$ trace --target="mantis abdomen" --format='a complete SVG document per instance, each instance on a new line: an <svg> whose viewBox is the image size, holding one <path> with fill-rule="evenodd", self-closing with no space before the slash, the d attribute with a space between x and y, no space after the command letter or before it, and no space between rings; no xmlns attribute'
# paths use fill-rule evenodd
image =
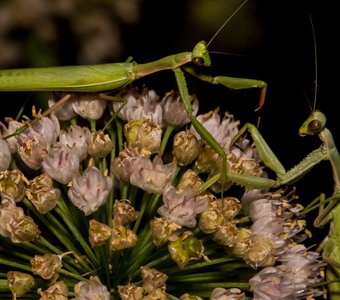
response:
<svg viewBox="0 0 340 300"><path fill-rule="evenodd" d="M138 78L133 70L133 63L112 63L96 65L68 66L38 68L18 69L0 70L0 91L70 91L94 92L111 90L122 87L134 81Z"/></svg>

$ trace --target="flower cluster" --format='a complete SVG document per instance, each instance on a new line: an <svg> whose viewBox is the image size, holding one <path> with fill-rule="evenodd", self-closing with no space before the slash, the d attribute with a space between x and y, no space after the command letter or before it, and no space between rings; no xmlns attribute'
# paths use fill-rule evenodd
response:
<svg viewBox="0 0 340 300"><path fill-rule="evenodd" d="M53 105L62 98L68 101L60 107L55 107L49 116L33 113L33 120L26 117L20 122L10 118L1 124L0 149L0 225L1 253L0 296L2 300L25 296L43 300L90 299L180 300L277 299L292 299L321 296L324 290L315 286L323 280L324 265L318 253L311 251L302 243L308 236L305 221L299 216L303 208L296 200L295 194L282 189L274 192L249 189L239 185L247 180L266 178L265 168L251 140L244 137L234 140L239 124L230 113L221 114L218 109L199 115L199 101L195 96L191 96L192 113L200 124L191 123L180 96L176 91L167 92L162 98L154 91L145 88L127 87L113 96L94 93L52 93L48 102ZM234 178L244 178L235 186Z"/></svg>

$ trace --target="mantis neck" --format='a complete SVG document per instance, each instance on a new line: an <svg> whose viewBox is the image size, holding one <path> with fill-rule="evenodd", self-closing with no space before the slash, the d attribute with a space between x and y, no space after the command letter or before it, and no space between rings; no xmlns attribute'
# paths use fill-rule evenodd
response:
<svg viewBox="0 0 340 300"><path fill-rule="evenodd" d="M154 73L164 70L168 70L177 68L192 61L192 53L190 52L184 52L177 54L168 56L152 62L143 64L138 64L133 66L133 71L137 77L141 77Z"/></svg>

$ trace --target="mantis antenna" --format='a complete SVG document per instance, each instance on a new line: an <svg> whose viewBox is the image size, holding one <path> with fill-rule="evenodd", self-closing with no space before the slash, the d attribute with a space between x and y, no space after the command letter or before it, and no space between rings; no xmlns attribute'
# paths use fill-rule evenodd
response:
<svg viewBox="0 0 340 300"><path fill-rule="evenodd" d="M316 104L317 92L318 83L317 79L318 74L317 59L317 58L316 39L314 27L311 15L309 16L310 20L313 37L314 48L314 52L315 68L315 82L314 96L313 111L315 111Z"/></svg>
<svg viewBox="0 0 340 300"><path fill-rule="evenodd" d="M234 16L248 1L249 0L246 0L233 12L221 26L213 36L207 44L207 49L211 43L216 37L220 32L226 25Z"/></svg>

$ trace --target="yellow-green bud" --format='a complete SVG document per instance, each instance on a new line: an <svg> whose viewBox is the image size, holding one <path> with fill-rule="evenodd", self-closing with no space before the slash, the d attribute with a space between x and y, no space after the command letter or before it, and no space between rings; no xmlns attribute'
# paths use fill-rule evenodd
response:
<svg viewBox="0 0 340 300"><path fill-rule="evenodd" d="M111 228L105 224L99 222L93 219L92 218L89 222L89 240L92 247L97 247L102 245L106 243L105 242L109 240L111 236Z"/></svg>
<svg viewBox="0 0 340 300"><path fill-rule="evenodd" d="M134 247L138 239L137 235L131 230L119 224L114 224L113 229L112 227L111 242L111 250L121 250Z"/></svg>
<svg viewBox="0 0 340 300"><path fill-rule="evenodd" d="M93 157L106 157L111 151L113 147L113 145L109 135L100 130L101 131L97 131L89 133L87 138L88 148L88 154Z"/></svg>
<svg viewBox="0 0 340 300"><path fill-rule="evenodd" d="M201 230L205 233L209 234L214 232L219 229L224 219L222 214L219 209L213 208L211 208L201 213L199 220L199 226Z"/></svg>
<svg viewBox="0 0 340 300"><path fill-rule="evenodd" d="M187 165L191 163L198 157L200 149L200 144L197 139L196 137L191 131L187 130L188 131L182 131L177 133L174 138L173 145L173 153L179 165Z"/></svg>
<svg viewBox="0 0 340 300"><path fill-rule="evenodd" d="M29 291L30 291L34 284L34 278L29 274L24 273L16 271L11 271L7 273L7 282L10 289L15 297L14 299L23 295Z"/></svg>
<svg viewBox="0 0 340 300"><path fill-rule="evenodd" d="M43 279L49 280L58 276L58 270L61 268L62 264L62 256L54 254L46 254L41 256L36 254L32 260L31 258L32 272L34 274L40 275Z"/></svg>
<svg viewBox="0 0 340 300"><path fill-rule="evenodd" d="M176 231L182 227L166 218L157 218L155 217L151 222L150 227L151 225L151 231L153 242L157 247L159 247L163 245L169 241L174 240L177 238Z"/></svg>

